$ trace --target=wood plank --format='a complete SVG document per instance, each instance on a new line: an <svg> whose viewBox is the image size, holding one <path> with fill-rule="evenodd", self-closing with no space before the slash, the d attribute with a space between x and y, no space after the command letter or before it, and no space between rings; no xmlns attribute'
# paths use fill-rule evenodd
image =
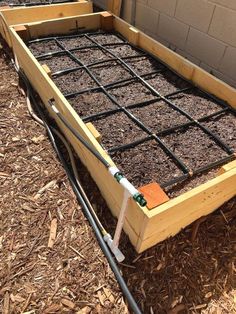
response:
<svg viewBox="0 0 236 314"><path fill-rule="evenodd" d="M89 122L87 123L86 124L86 125L89 130L96 140L100 143L102 138L101 134L99 132L96 128L93 123Z"/></svg>
<svg viewBox="0 0 236 314"><path fill-rule="evenodd" d="M79 2L65 4L61 4L43 5L35 7L29 7L3 8L5 9L0 8L0 21L2 21L4 31L0 29L1 34L11 48L12 45L8 27L13 25L30 23L37 22L44 20L60 19L60 18L91 13L93 12L92 2L88 2L87 0L82 0Z"/></svg>
<svg viewBox="0 0 236 314"><path fill-rule="evenodd" d="M37 38L40 36L46 36L51 34L53 28L53 34L70 34L82 29L85 30L92 30L96 29L101 28L101 20L100 13L86 14L87 15L77 16L67 17L59 19L55 19L50 21L45 21L33 23L29 23L27 24L29 28L31 38Z"/></svg>
<svg viewBox="0 0 236 314"><path fill-rule="evenodd" d="M43 69L50 78L52 74L52 73L50 69L47 65L48 64L43 64L42 67Z"/></svg>
<svg viewBox="0 0 236 314"><path fill-rule="evenodd" d="M234 168L236 168L236 160L235 160L231 162L221 167L222 168L218 171L218 175L220 175Z"/></svg>

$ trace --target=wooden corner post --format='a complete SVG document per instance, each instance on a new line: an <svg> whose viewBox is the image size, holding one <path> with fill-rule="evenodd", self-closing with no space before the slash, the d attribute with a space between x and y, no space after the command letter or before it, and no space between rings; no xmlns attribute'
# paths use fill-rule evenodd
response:
<svg viewBox="0 0 236 314"><path fill-rule="evenodd" d="M24 41L25 41L29 40L30 36L28 27L24 25L17 25L12 27L14 28L14 29L23 40Z"/></svg>
<svg viewBox="0 0 236 314"><path fill-rule="evenodd" d="M107 12L102 12L101 15L101 28L106 31L110 31L113 30L113 15L111 13Z"/></svg>

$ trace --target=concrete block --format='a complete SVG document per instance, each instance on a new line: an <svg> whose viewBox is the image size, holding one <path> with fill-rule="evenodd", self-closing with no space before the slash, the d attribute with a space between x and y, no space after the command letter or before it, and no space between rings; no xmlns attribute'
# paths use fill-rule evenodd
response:
<svg viewBox="0 0 236 314"><path fill-rule="evenodd" d="M219 71L211 67L210 67L204 63L202 62L201 61L200 67L202 68L213 75L221 80L226 83L230 85L235 88L236 86L236 80L231 79L228 75L226 75Z"/></svg>
<svg viewBox="0 0 236 314"><path fill-rule="evenodd" d="M214 4L209 2L205 0L179 0L177 4L177 6L175 16L178 19L191 26L204 32L207 32L210 24L215 6Z"/></svg>
<svg viewBox="0 0 236 314"><path fill-rule="evenodd" d="M160 14L160 17L158 30L157 35L166 40L172 44L176 45L178 48L182 49L184 48L189 29L189 26L179 21L164 14Z"/></svg>
<svg viewBox="0 0 236 314"><path fill-rule="evenodd" d="M227 43L236 47L236 37L235 33L236 29L236 11L224 7L218 6L217 6L214 12L214 13L210 27L209 32L210 35Z"/></svg>
<svg viewBox="0 0 236 314"><path fill-rule="evenodd" d="M210 0L210 2L221 5L222 6L226 6L224 7L230 8L236 10L236 1L234 0Z"/></svg>
<svg viewBox="0 0 236 314"><path fill-rule="evenodd" d="M105 0L93 0L93 3L99 7L105 10L107 9L107 1Z"/></svg>
<svg viewBox="0 0 236 314"><path fill-rule="evenodd" d="M177 0L148 0L147 4L152 8L168 15L173 16L174 16Z"/></svg>
<svg viewBox="0 0 236 314"><path fill-rule="evenodd" d="M236 80L236 48L232 47L227 47L226 51L222 60L221 64L218 69L219 69L219 71L228 76L232 78L230 79Z"/></svg>
<svg viewBox="0 0 236 314"><path fill-rule="evenodd" d="M188 53L187 52L180 49L177 49L176 51L177 53L185 58L191 62L197 65L201 64L200 63L200 60L199 60Z"/></svg>
<svg viewBox="0 0 236 314"><path fill-rule="evenodd" d="M186 51L193 56L211 66L215 68L219 66L220 62L226 48L225 44L215 39L208 35L197 30L193 28L190 28L186 46Z"/></svg>
<svg viewBox="0 0 236 314"><path fill-rule="evenodd" d="M137 3L136 8L136 12L135 23L136 27L138 25L142 27L144 29L150 31L154 33L157 31L158 21L159 17L159 13L158 12L143 4L139 3Z"/></svg>
<svg viewBox="0 0 236 314"><path fill-rule="evenodd" d="M132 0L123 0L122 4L121 17L126 21L129 23L133 22L132 21Z"/></svg>
<svg viewBox="0 0 236 314"><path fill-rule="evenodd" d="M160 37L155 33L153 33L149 31L145 31L146 34L154 39L160 43L167 47L169 47L169 42L164 39Z"/></svg>

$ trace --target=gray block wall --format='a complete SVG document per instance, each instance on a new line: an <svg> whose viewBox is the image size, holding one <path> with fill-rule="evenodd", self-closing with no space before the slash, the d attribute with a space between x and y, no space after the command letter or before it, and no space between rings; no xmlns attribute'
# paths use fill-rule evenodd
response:
<svg viewBox="0 0 236 314"><path fill-rule="evenodd" d="M236 0L123 0L122 11L122 17L126 20L156 39L165 45L229 84L236 87ZM95 3L105 8L108 0L94 0Z"/></svg>

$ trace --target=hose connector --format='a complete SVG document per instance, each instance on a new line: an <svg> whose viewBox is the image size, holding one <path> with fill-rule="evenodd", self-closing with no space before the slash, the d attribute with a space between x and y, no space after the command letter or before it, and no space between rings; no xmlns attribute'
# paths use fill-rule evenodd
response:
<svg viewBox="0 0 236 314"><path fill-rule="evenodd" d="M117 167L109 167L109 171L111 174L117 181L120 184L124 187L138 204L143 207L146 206L147 202L144 197L144 195L139 192L124 176L119 170Z"/></svg>
<svg viewBox="0 0 236 314"><path fill-rule="evenodd" d="M118 247L115 245L114 244L113 240L110 234L107 233L103 238L104 240L107 244L111 251L114 255L116 259L118 262L122 262L125 258L125 257Z"/></svg>
<svg viewBox="0 0 236 314"><path fill-rule="evenodd" d="M143 207L147 205L147 201L145 200L144 195L139 192L137 193L134 195L133 194L133 199Z"/></svg>

